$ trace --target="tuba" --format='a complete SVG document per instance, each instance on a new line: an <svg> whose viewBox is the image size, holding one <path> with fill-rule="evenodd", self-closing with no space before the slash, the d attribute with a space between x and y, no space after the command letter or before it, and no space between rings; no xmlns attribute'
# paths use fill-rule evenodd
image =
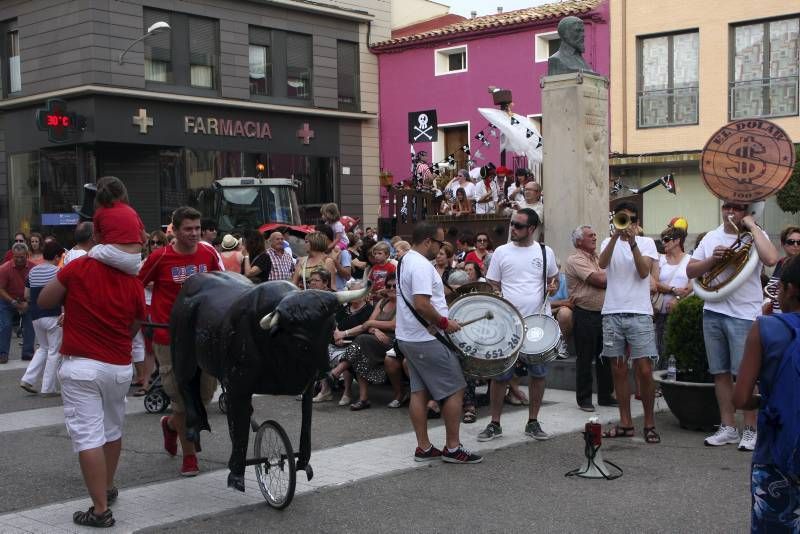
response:
<svg viewBox="0 0 800 534"><path fill-rule="evenodd" d="M725 126L712 135L700 155L700 173L706 186L712 194L723 201L751 205L751 215L758 219L763 209L763 200L780 190L787 182L792 172L795 162L794 146L786 133L778 126L768 121L739 120ZM731 215L728 222L736 228L737 238L721 260L703 275L693 280L694 292L705 301L712 302L723 300L732 294L752 275L759 263L753 234L737 227Z"/></svg>

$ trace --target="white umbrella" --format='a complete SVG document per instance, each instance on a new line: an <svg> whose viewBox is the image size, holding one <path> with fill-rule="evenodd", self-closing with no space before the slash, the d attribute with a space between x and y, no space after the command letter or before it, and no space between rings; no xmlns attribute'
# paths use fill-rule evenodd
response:
<svg viewBox="0 0 800 534"><path fill-rule="evenodd" d="M494 108L478 108L479 113L500 131L501 148L510 151L527 156L529 165L542 162L542 138L534 122L529 118L516 114L509 116L507 112Z"/></svg>

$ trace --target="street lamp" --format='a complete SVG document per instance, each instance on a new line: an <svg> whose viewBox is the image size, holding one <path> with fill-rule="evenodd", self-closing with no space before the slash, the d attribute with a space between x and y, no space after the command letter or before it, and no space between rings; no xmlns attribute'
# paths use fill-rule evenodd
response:
<svg viewBox="0 0 800 534"><path fill-rule="evenodd" d="M166 22L162 21L158 21L151 25L148 29L146 33L132 42L130 44L120 55L118 62L120 65L123 64L123 59L125 54L137 43L152 35L158 34L171 29L170 25Z"/></svg>

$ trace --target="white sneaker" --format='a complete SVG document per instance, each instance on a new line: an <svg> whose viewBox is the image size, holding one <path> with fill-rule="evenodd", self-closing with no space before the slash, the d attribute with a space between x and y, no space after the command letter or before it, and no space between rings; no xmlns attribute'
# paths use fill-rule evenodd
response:
<svg viewBox="0 0 800 534"><path fill-rule="evenodd" d="M569 359L569 354L567 345L563 338L559 342L557 350L557 359Z"/></svg>
<svg viewBox="0 0 800 534"><path fill-rule="evenodd" d="M708 437L704 441L705 446L720 446L728 444L735 444L739 442L740 438L738 431L735 427L720 425L720 426L716 433Z"/></svg>
<svg viewBox="0 0 800 534"><path fill-rule="evenodd" d="M749 426L745 426L743 429L741 441L740 441L738 446L738 450L743 451L753 451L755 447L757 438L757 432L753 428Z"/></svg>

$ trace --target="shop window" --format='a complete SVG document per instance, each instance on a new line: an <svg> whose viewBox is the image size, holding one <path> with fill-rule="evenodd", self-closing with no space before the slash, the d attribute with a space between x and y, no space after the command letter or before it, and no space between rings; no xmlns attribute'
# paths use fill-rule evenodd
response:
<svg viewBox="0 0 800 534"><path fill-rule="evenodd" d="M465 72L468 70L467 57L467 45L462 46L452 47L443 49L435 50L435 75L441 75Z"/></svg>
<svg viewBox="0 0 800 534"><path fill-rule="evenodd" d="M752 117L798 116L798 83L800 72L800 18L794 17L735 26L732 30L732 73L729 92L731 120Z"/></svg>
<svg viewBox="0 0 800 534"><path fill-rule="evenodd" d="M699 70L698 65L699 35L697 31L643 38L639 39L638 55L639 63L639 89L637 97L638 113L638 127L642 128L697 124L699 120L698 116Z"/></svg>
<svg viewBox="0 0 800 534"><path fill-rule="evenodd" d="M271 34L269 30L262 28L250 27L249 64L250 94L261 96L272 96L272 57Z"/></svg>
<svg viewBox="0 0 800 534"><path fill-rule="evenodd" d="M219 47L218 38L219 30L217 21L209 18L190 16L186 14L144 8L143 14L144 32L152 24L159 21L169 22L172 31L155 34L145 39L145 81L180 86L187 86L205 90L218 88Z"/></svg>
<svg viewBox="0 0 800 534"><path fill-rule="evenodd" d="M337 41L337 74L338 96L338 106L340 110L351 111L359 111L359 48L358 43L342 41Z"/></svg>
<svg viewBox="0 0 800 534"><path fill-rule="evenodd" d="M308 35L290 33L286 35L286 49L287 95L290 98L305 99L310 99L311 95L312 49L312 38Z"/></svg>
<svg viewBox="0 0 800 534"><path fill-rule="evenodd" d="M27 234L40 228L41 214L39 203L39 160L38 152L29 152L11 155L9 159L9 185L9 223L11 231L21 231Z"/></svg>

